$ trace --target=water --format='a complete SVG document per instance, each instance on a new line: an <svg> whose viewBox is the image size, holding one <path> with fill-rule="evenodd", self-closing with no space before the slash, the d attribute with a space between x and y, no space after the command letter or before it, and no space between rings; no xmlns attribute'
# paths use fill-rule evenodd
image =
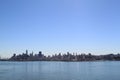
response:
<svg viewBox="0 0 120 80"><path fill-rule="evenodd" d="M120 62L118 61L111 61L89 62L41 62L35 61L37 62L0 62L0 80L120 80Z"/></svg>

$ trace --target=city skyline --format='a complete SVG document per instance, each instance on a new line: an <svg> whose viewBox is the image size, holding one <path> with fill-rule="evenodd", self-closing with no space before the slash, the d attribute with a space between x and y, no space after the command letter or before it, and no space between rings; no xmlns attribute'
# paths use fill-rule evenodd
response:
<svg viewBox="0 0 120 80"><path fill-rule="evenodd" d="M62 53L70 52L85 53L100 54L119 53L120 51L119 47L120 43L120 36L119 38L120 30L120 22L119 24L120 18L120 7L119 5L120 1L118 0L34 0L19 0L21 1L15 0L0 0L0 46L1 44L0 51L0 56L3 57L9 57L14 53L21 53L25 50L28 49L31 53L31 51L38 52L36 51L41 51L48 55L61 52Z"/></svg>
<svg viewBox="0 0 120 80"><path fill-rule="evenodd" d="M115 53L100 55L94 55L91 53L72 53L68 52L64 53L52 54L53 55L48 54L50 55L44 55L46 54L42 53L42 51L37 52L39 53L34 53L34 51L30 52L27 50L26 51L20 54L18 54L14 53L11 57L6 59L5 58L1 59L3 58L0 58L0 61L120 61L120 53L114 54Z"/></svg>

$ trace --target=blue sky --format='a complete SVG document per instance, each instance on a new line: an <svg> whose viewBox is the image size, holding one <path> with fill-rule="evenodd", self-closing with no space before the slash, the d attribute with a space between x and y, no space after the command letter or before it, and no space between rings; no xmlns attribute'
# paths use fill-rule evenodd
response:
<svg viewBox="0 0 120 80"><path fill-rule="evenodd" d="M61 52L65 53L66 51L82 53L84 52L86 53L90 52L94 54L101 54L116 53L120 52L120 46L119 48L120 42L120 1L118 0L0 0L0 55L3 57L8 57L12 55L14 53L21 53L25 51L27 48L29 51L33 51L36 53L40 50L42 50L46 55Z"/></svg>

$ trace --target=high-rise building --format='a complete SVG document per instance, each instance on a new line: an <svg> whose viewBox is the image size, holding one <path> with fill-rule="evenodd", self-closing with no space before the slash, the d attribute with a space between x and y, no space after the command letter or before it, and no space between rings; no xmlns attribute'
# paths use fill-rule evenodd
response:
<svg viewBox="0 0 120 80"><path fill-rule="evenodd" d="M28 50L26 50L26 54L28 54Z"/></svg>

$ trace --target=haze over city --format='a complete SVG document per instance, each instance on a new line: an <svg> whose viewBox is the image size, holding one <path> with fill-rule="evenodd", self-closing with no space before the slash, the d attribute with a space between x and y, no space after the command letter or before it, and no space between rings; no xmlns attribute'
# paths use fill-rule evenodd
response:
<svg viewBox="0 0 120 80"><path fill-rule="evenodd" d="M120 43L120 12L119 0L0 0L0 56L3 57L10 57L14 53L18 54L24 52L27 48L30 52L34 51L36 54L38 51L42 51L45 55L50 55L61 52L63 53L70 52L85 53L100 54L119 53L120 51L119 47Z"/></svg>

